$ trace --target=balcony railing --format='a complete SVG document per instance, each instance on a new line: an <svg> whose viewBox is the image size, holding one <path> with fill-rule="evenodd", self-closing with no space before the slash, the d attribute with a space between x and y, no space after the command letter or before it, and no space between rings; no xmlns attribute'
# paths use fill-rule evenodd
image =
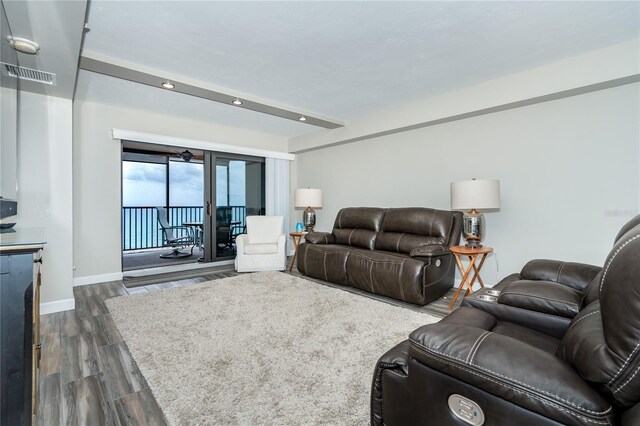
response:
<svg viewBox="0 0 640 426"><path fill-rule="evenodd" d="M156 207L122 207L122 250L125 251L146 249L163 247L163 235L158 220ZM203 206L180 206L180 207L168 207L169 223L173 226L179 226L185 223L192 222L202 222L203 214ZM246 223L246 206L231 206L232 222L239 222L244 227ZM182 230L174 230L174 236L181 237L186 235L186 231Z"/></svg>

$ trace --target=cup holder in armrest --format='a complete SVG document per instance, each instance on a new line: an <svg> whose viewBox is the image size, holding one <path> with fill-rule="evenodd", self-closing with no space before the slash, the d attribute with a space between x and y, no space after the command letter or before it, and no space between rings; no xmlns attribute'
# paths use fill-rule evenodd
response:
<svg viewBox="0 0 640 426"><path fill-rule="evenodd" d="M487 289L485 292L486 294L491 296L498 297L501 293L501 291L499 290Z"/></svg>
<svg viewBox="0 0 640 426"><path fill-rule="evenodd" d="M478 298L484 301L493 302L495 302L499 299L496 297L491 295L485 294L481 295L479 295Z"/></svg>

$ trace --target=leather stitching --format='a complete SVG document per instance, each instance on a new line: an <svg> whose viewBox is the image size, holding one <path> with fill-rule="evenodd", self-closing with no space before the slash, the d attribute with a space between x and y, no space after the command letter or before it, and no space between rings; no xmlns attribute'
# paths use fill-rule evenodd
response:
<svg viewBox="0 0 640 426"><path fill-rule="evenodd" d="M369 273L370 283L371 291L374 295L375 293L373 282L373 276L372 272L374 264L374 262L372 261L370 262Z"/></svg>
<svg viewBox="0 0 640 426"><path fill-rule="evenodd" d="M481 345L484 341L491 333L489 332L487 332L484 336L478 343L469 361L469 364L473 364L473 359L477 353L478 350Z"/></svg>
<svg viewBox="0 0 640 426"><path fill-rule="evenodd" d="M485 333L480 334L474 343L471 347L471 348L465 362L468 363L474 350L476 345L480 339L488 333L490 332L488 331L483 332Z"/></svg>
<svg viewBox="0 0 640 426"><path fill-rule="evenodd" d="M399 252L400 252L399 249L399 245L402 238L405 234L406 233L402 233L398 238L396 245L396 251Z"/></svg>
<svg viewBox="0 0 640 426"><path fill-rule="evenodd" d="M353 229L350 233L348 239L348 243L350 247L351 245L351 238L353 234L356 230L357 229Z"/></svg>
<svg viewBox="0 0 640 426"><path fill-rule="evenodd" d="M616 389L614 390L613 391L614 394L617 393L625 387L637 374L640 370L640 365L639 365L631 376L621 385Z"/></svg>
<svg viewBox="0 0 640 426"><path fill-rule="evenodd" d="M621 252L623 248L633 241L638 238L640 238L640 235L635 235L635 236L631 238L618 247L618 248L611 257L607 263L607 264L602 276L600 286L600 292L602 292L604 281L610 266L613 261L617 255Z"/></svg>
<svg viewBox="0 0 640 426"><path fill-rule="evenodd" d="M613 377L607 384L607 386L610 386L618 377L621 373L624 368L626 367L633 356L638 350L640 347L640 341L624 362L623 364Z"/></svg>
<svg viewBox="0 0 640 426"><path fill-rule="evenodd" d="M306 273L308 272L307 261L307 260L309 256L305 255L304 258L304 263L303 261L304 267L304 272Z"/></svg>
<svg viewBox="0 0 640 426"><path fill-rule="evenodd" d="M474 371L438 358L433 355L421 350L417 346L415 349L420 350L424 355L443 363L462 370L477 376L483 379L488 380L498 385L526 395L527 396L538 400L543 403L551 406L573 416L579 417L581 419L594 424L611 425L611 423L607 418L606 422L587 418L566 409L550 401L543 399L542 398L518 388L510 386L508 384L499 382L491 378ZM609 409L603 412L592 412L595 414L603 415L611 410L611 406ZM567 403L569 402L558 397L556 398ZM591 411L582 408L576 407L582 410ZM555 397L557 396L549 395ZM572 405L574 404L568 403Z"/></svg>
<svg viewBox="0 0 640 426"><path fill-rule="evenodd" d="M327 255L326 251L323 255L323 265L324 271L325 281L329 281L327 277L327 272L326 261Z"/></svg>
<svg viewBox="0 0 640 426"><path fill-rule="evenodd" d="M349 249L344 249L340 251L334 250L336 251L332 250L331 252L326 251L326 249L320 246L312 245L308 245L307 247L306 245L307 251L313 251L315 252L325 254L323 253L330 254L349 254Z"/></svg>
<svg viewBox="0 0 640 426"><path fill-rule="evenodd" d="M613 254L607 263L606 267L603 272L599 288L601 293L604 283L604 281L608 272L609 268L613 261L616 257L622 250L626 246L633 241L640 238L640 234L629 239L619 246L617 250ZM617 379L632 357L637 351L640 346L640 341L629 355L623 364L613 377L606 385L609 386Z"/></svg>
<svg viewBox="0 0 640 426"><path fill-rule="evenodd" d="M574 404L556 395L519 381L511 377L505 376L474 363L473 366L486 372L518 384L522 386L536 391L561 401L579 410L582 410L589 413L599 415L603 415L611 411L611 407L604 411L593 411ZM412 340L411 343L415 349L428 356L428 352L432 352L445 358L455 360L467 364L464 360L460 359L424 346Z"/></svg>
<svg viewBox="0 0 640 426"><path fill-rule="evenodd" d="M371 261L374 261L380 263L393 263L397 264L403 262L407 260L406 258L398 258L398 260L380 260L375 258L369 257L361 253L352 253L355 255Z"/></svg>
<svg viewBox="0 0 640 426"><path fill-rule="evenodd" d="M600 312L600 310L596 310L577 319L567 330L567 333L572 328L578 323L582 320L592 315L596 314Z"/></svg>
<svg viewBox="0 0 640 426"><path fill-rule="evenodd" d="M558 283L560 283L560 279L562 270L565 265L565 262L561 262L560 266L558 270L556 281Z"/></svg>
<svg viewBox="0 0 640 426"><path fill-rule="evenodd" d="M406 259L404 260L403 260L401 264L400 269L398 276L398 286L400 290L402 300L405 300L404 291L404 287L402 284L402 275Z"/></svg>

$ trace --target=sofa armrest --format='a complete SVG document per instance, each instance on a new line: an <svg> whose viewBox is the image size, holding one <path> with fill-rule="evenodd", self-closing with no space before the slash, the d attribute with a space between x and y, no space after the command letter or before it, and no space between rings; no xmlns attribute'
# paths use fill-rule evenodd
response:
<svg viewBox="0 0 640 426"><path fill-rule="evenodd" d="M440 244L431 244L427 245L423 245L412 249L410 253L410 257L414 258L418 257L430 257L439 256L451 253L448 247Z"/></svg>
<svg viewBox="0 0 640 426"><path fill-rule="evenodd" d="M286 251L285 250L287 239L286 235L283 233L284 234L280 234L277 241L278 249L278 254L283 253Z"/></svg>
<svg viewBox="0 0 640 426"><path fill-rule="evenodd" d="M392 374L404 378L408 377L409 341L405 340L394 347L382 356L377 362L373 379L371 393L371 425L383 425L383 374Z"/></svg>
<svg viewBox="0 0 640 426"><path fill-rule="evenodd" d="M555 260L537 259L529 262L524 266L520 274L522 279L527 280L539 280L556 282L571 287L582 292L587 286L598 274L602 268L597 266L579 263L557 261Z"/></svg>
<svg viewBox="0 0 640 426"><path fill-rule="evenodd" d="M614 421L612 406L582 379L580 375L560 359L549 353L521 341L480 328L453 323L440 322L419 328L410 335L410 357L427 366L529 410L562 423L572 425L610 425Z"/></svg>
<svg viewBox="0 0 640 426"><path fill-rule="evenodd" d="M489 300L480 297L488 294L486 289L481 289L469 295L462 300L461 307L469 307L483 311L491 315L500 321L505 321L514 323L537 331L560 340L564 335L570 325L572 319L564 317L500 303L493 299Z"/></svg>
<svg viewBox="0 0 640 426"><path fill-rule="evenodd" d="M332 233L320 232L311 232L305 235L305 242L313 244L335 244L335 237Z"/></svg>
<svg viewBox="0 0 640 426"><path fill-rule="evenodd" d="M576 316L582 307L582 295L579 291L567 286L548 281L540 281L520 280L512 283L502 290L498 298L498 303L552 315L568 318L572 318Z"/></svg>
<svg viewBox="0 0 640 426"><path fill-rule="evenodd" d="M244 249L245 245L249 244L249 239L247 234L241 234L236 236L236 241L235 239L236 245L236 252L239 254L244 254Z"/></svg>

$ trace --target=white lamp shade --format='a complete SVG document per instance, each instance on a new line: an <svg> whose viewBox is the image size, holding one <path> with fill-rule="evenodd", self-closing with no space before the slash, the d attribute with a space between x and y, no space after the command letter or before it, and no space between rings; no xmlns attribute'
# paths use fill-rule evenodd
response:
<svg viewBox="0 0 640 426"><path fill-rule="evenodd" d="M451 182L451 210L496 209L500 208L500 184L499 180L473 180Z"/></svg>
<svg viewBox="0 0 640 426"><path fill-rule="evenodd" d="M309 207L314 208L321 208L323 204L322 190L318 189L306 188L295 189L295 207L301 208L305 208Z"/></svg>

